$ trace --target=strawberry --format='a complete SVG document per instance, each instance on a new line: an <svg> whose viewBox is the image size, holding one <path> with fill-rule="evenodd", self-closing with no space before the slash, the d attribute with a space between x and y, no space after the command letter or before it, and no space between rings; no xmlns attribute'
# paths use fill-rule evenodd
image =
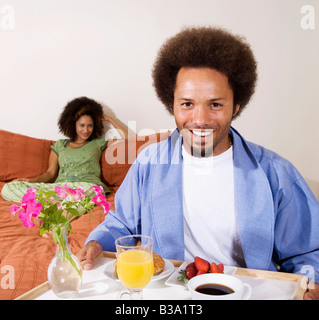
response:
<svg viewBox="0 0 319 320"><path fill-rule="evenodd" d="M219 271L219 273L224 273L224 265L223 264L219 264L218 263L217 268Z"/></svg>
<svg viewBox="0 0 319 320"><path fill-rule="evenodd" d="M207 273L202 270L201 270L197 272L196 275L197 276L202 274L206 274Z"/></svg>
<svg viewBox="0 0 319 320"><path fill-rule="evenodd" d="M194 267L188 267L190 268L186 268L185 271L187 279L189 280L195 276L197 275L197 269Z"/></svg>
<svg viewBox="0 0 319 320"><path fill-rule="evenodd" d="M197 272L197 270L195 266L195 263L193 262L191 263L190 263L186 266L185 271L186 276L189 281L192 277L196 276Z"/></svg>
<svg viewBox="0 0 319 320"><path fill-rule="evenodd" d="M224 269L224 268L223 264L220 264L216 265L216 263L212 262L210 268L210 272L213 273L223 273Z"/></svg>
<svg viewBox="0 0 319 320"><path fill-rule="evenodd" d="M190 263L187 265L185 270L187 270L192 268L196 268L195 263L193 262L191 263Z"/></svg>
<svg viewBox="0 0 319 320"><path fill-rule="evenodd" d="M180 272L181 276L177 279L179 280L182 280L187 284L190 279L197 275L197 270L193 261L192 263L190 263L186 266L185 270L181 270Z"/></svg>
<svg viewBox="0 0 319 320"><path fill-rule="evenodd" d="M218 270L217 266L215 262L212 262L210 266L210 272L213 273L219 273Z"/></svg>
<svg viewBox="0 0 319 320"><path fill-rule="evenodd" d="M188 264L185 269L180 271L181 276L178 277L178 280L182 280L183 281L187 284L190 279L198 275L207 273L209 271L212 273L223 273L224 269L224 268L223 264L219 264L217 265L213 261L210 265L208 261L199 257L195 257L194 262Z"/></svg>
<svg viewBox="0 0 319 320"><path fill-rule="evenodd" d="M210 266L209 262L204 259L203 259L199 257L195 257L194 261L195 263L196 268L199 272L200 271L204 273L207 273L209 271L210 267Z"/></svg>

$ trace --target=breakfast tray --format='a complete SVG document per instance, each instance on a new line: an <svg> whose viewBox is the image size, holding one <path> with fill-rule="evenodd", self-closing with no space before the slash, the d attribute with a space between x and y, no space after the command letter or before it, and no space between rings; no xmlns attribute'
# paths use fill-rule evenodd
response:
<svg viewBox="0 0 319 320"><path fill-rule="evenodd" d="M308 279L306 276L296 274L241 268L234 268L234 275L252 286L253 292L251 299L257 300L262 299L287 299L302 300L307 287ZM155 290L150 289L149 292L156 292L158 295L149 295L149 299L154 299L161 300L161 296L164 301L171 294L175 296L175 299L190 299L190 295L188 295L188 290L182 285L174 287L165 286L165 280L162 281L157 281L157 284L152 286L157 289ZM48 282L43 283L15 299L18 300L31 300L40 298L47 299L54 299L54 296L49 294L50 286ZM102 252L99 266L97 262L97 269L102 269L105 263L114 260L116 257L114 252ZM184 262L177 260L168 260L174 265L176 271ZM99 282L110 281L116 283L112 280L105 280L103 274L101 279L97 278L95 282ZM94 297L90 299L103 299L108 298L98 294ZM89 272L96 272L94 271L86 271ZM120 287L115 287L119 290Z"/></svg>

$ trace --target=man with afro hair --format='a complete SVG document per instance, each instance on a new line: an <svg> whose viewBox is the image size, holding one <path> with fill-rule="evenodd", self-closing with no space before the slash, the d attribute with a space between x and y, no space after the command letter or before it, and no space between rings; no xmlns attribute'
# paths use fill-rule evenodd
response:
<svg viewBox="0 0 319 320"><path fill-rule="evenodd" d="M245 140L231 125L233 119L239 116L248 103L254 91L257 78L257 64L251 49L244 38L219 28L202 27L185 29L175 36L167 40L160 50L154 65L153 76L156 93L167 109L175 118L177 128L166 141L151 145L140 153L117 193L115 201L115 211L110 212L103 223L92 232L77 257L86 261L85 268L90 268L101 250L115 251L114 240L121 236L132 234L145 234L154 237L154 251L165 258L193 261L196 255L209 261L248 268L301 273L303 267L314 270L315 282L319 280L319 203L297 170L289 162L273 152ZM303 298L319 299L318 285L313 283Z"/></svg>

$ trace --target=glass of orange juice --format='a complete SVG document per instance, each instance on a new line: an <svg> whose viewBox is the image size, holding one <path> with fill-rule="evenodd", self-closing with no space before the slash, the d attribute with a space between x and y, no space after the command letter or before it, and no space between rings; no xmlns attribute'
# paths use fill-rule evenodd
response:
<svg viewBox="0 0 319 320"><path fill-rule="evenodd" d="M152 237L141 235L131 235L118 238L115 242L117 253L117 273L120 281L128 290L121 293L120 298L124 299L127 294L131 300L139 300L143 298L143 289L150 281L153 275L153 269L154 271L152 251L153 241Z"/></svg>

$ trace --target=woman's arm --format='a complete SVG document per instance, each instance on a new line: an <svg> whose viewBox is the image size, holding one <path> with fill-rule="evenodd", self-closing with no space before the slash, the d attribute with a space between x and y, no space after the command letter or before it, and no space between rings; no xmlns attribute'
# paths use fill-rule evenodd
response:
<svg viewBox="0 0 319 320"><path fill-rule="evenodd" d="M104 113L102 121L109 121L118 131L122 138L123 139L127 139L128 137L128 131L122 126L112 118Z"/></svg>
<svg viewBox="0 0 319 320"><path fill-rule="evenodd" d="M49 163L47 171L41 175L37 177L31 178L21 178L13 180L15 181L19 181L36 182L42 182L46 183L51 181L56 175L58 171L59 167L58 162L58 157L55 152L54 152L51 150L49 158Z"/></svg>

